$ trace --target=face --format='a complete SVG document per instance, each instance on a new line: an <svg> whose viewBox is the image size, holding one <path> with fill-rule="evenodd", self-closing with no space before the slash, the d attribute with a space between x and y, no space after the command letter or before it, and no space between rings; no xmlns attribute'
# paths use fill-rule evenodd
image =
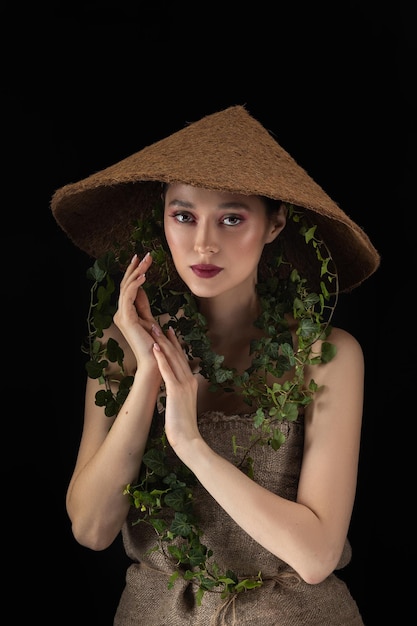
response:
<svg viewBox="0 0 417 626"><path fill-rule="evenodd" d="M247 288L253 289L257 281L257 268L264 246L273 241L285 225L285 216L283 207L273 216L268 215L264 202L258 196L248 196L199 188L183 184L173 184L168 186L165 198L164 225L166 237L176 269L193 294L199 297L214 297L236 289Z"/></svg>

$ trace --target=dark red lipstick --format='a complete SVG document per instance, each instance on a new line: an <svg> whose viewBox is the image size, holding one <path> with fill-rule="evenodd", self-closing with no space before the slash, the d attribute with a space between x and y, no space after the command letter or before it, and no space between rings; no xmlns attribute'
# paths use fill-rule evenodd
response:
<svg viewBox="0 0 417 626"><path fill-rule="evenodd" d="M207 264L198 264L190 266L192 270L199 278L212 278L219 274L223 269L215 265Z"/></svg>

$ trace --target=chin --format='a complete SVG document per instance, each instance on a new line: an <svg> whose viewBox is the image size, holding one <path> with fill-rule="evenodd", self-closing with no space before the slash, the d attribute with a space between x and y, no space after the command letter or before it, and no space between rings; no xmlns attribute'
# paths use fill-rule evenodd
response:
<svg viewBox="0 0 417 626"><path fill-rule="evenodd" d="M202 298L212 298L217 296L224 292L224 289L221 290L212 286L206 285L200 285L202 284L197 285L189 284L188 286L192 294L197 297Z"/></svg>

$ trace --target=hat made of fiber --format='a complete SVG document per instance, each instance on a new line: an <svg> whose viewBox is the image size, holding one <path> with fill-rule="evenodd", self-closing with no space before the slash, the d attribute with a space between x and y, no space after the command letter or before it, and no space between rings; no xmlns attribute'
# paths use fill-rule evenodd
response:
<svg viewBox="0 0 417 626"><path fill-rule="evenodd" d="M51 201L52 213L57 222L73 242L90 256L97 258L118 244L126 243L131 236L134 220L144 214L150 214L161 193L161 183L179 182L199 187L247 195L259 195L287 202L303 208L331 252L338 271L340 291L348 291L360 284L376 270L380 262L379 255L366 234L295 161L260 123L251 116L243 106L237 105L207 116L126 158L78 182L66 185L55 192ZM306 246L300 237L298 243L293 245ZM293 258L302 258L301 249ZM285 228L280 237L285 238Z"/></svg>

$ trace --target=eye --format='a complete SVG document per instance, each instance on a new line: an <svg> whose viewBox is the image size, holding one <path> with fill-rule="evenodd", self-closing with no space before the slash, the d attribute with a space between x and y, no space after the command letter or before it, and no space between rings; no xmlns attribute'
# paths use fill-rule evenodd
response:
<svg viewBox="0 0 417 626"><path fill-rule="evenodd" d="M235 215L230 215L223 218L223 223L227 226L235 226L239 224L243 221L241 216Z"/></svg>
<svg viewBox="0 0 417 626"><path fill-rule="evenodd" d="M178 212L174 213L172 217L178 222L181 223L190 223L194 221L194 219L191 214L187 213L188 212L180 211L182 212Z"/></svg>

